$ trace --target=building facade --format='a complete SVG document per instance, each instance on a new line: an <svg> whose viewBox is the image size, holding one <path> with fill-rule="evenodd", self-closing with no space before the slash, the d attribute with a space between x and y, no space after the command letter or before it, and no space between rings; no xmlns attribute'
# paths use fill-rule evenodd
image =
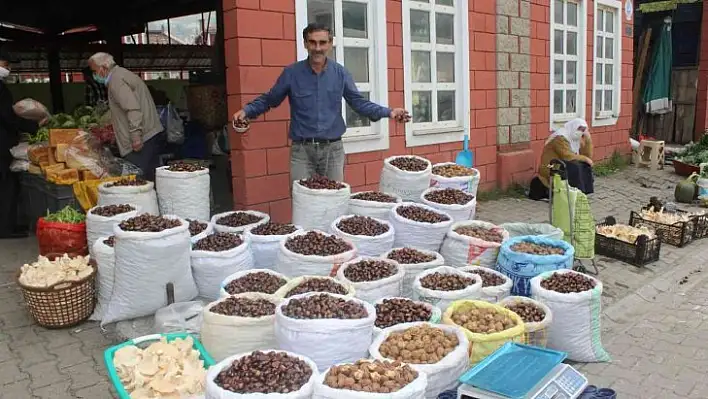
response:
<svg viewBox="0 0 708 399"><path fill-rule="evenodd" d="M346 152L345 180L356 191L377 189L383 160L389 156L407 154L423 155L434 163L452 160L461 148L463 135L468 133L481 179L480 190L528 182L535 172L544 142L552 129L577 116L589 121L597 161L615 152L628 153L632 103L633 42L633 17L619 0L224 0L226 69L229 112L234 113L259 94L269 90L285 66L306 57L301 31L311 21L326 23L334 28L334 58L350 70L360 90L377 103L411 110L412 121L404 126L388 120L372 123L343 108L349 130L343 138ZM287 102L254 121L247 135L230 133L235 209L256 209L269 213L276 222L291 219L288 128L289 110Z"/></svg>

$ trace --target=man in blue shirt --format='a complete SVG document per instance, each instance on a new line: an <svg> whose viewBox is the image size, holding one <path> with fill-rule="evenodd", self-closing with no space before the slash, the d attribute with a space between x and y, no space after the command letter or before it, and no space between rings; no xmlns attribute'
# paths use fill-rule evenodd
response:
<svg viewBox="0 0 708 399"><path fill-rule="evenodd" d="M291 180L305 179L317 174L339 181L343 180L344 160L345 156L341 138L346 131L346 127L342 114L342 97L353 110L373 121L388 117L403 123L410 121L409 112L400 108L392 109L378 105L364 98L358 90L351 75L344 66L326 57L332 46L333 38L329 27L322 24L311 23L303 31L303 37L309 56L306 60L297 62L285 68L270 91L260 96L248 104L234 115L234 121L243 121L256 118L267 111L280 105L287 95L289 99L291 119L289 135L292 141L290 164Z"/></svg>

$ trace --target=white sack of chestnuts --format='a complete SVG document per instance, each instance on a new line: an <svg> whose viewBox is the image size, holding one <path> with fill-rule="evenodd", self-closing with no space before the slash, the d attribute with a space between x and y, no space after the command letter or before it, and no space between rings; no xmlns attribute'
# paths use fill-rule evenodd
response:
<svg viewBox="0 0 708 399"><path fill-rule="evenodd" d="M253 229L245 231L245 235L251 240L251 250L253 253L255 263L258 267L272 269L275 267L280 250L280 242L298 232L304 231L301 228L292 224L285 224L272 222L257 226Z"/></svg>
<svg viewBox="0 0 708 399"><path fill-rule="evenodd" d="M281 299L272 295L260 293L244 293L220 299L205 306L203 310L200 338L202 343L207 351L216 361L220 361L233 354L273 348L277 346L274 333L275 307L280 303Z"/></svg>
<svg viewBox="0 0 708 399"><path fill-rule="evenodd" d="M182 163L174 165L160 167L155 170L155 183L159 206L161 214L172 214L189 219L207 220L210 215L210 168L197 164Z"/></svg>
<svg viewBox="0 0 708 399"><path fill-rule="evenodd" d="M250 269L237 272L225 278L220 285L220 297L223 298L233 295L252 292L269 294L273 295L288 282L288 278L280 273L267 269Z"/></svg>
<svg viewBox="0 0 708 399"><path fill-rule="evenodd" d="M209 235L214 232L214 227L212 223L208 219L204 221L194 219L188 220L190 228L189 229L191 237L190 239L192 244Z"/></svg>
<svg viewBox="0 0 708 399"><path fill-rule="evenodd" d="M330 231L334 234L353 243L357 250L358 256L378 256L383 253L392 249L395 237L395 231L392 225L387 219L378 219L366 216L350 215L346 215L338 218L331 224Z"/></svg>
<svg viewBox="0 0 708 399"><path fill-rule="evenodd" d="M268 223L271 217L267 214L262 212L250 210L239 210L237 211L230 211L214 215L210 221L214 228L214 232L240 233L254 228L260 225Z"/></svg>
<svg viewBox="0 0 708 399"><path fill-rule="evenodd" d="M370 257L358 257L342 265L337 272L337 279L353 286L356 292L355 297L370 303L373 303L382 298L392 296L398 296L402 295L403 279L406 271L394 260Z"/></svg>
<svg viewBox="0 0 708 399"><path fill-rule="evenodd" d="M519 315L524 322L526 339L527 344L532 346L543 347L547 347L548 335L547 329L553 321L553 317L551 309L543 303L527 297L519 296L507 296L497 303L497 304L513 311Z"/></svg>
<svg viewBox="0 0 708 399"><path fill-rule="evenodd" d="M349 198L351 194L351 187L348 183L334 181L322 176L316 176L309 179L294 181L292 187L292 222L306 230L314 229L324 231L329 230L331 223L338 217L347 213L349 204Z"/></svg>
<svg viewBox="0 0 708 399"><path fill-rule="evenodd" d="M402 294L403 297L412 298L414 294L413 287L414 280L418 274L426 270L441 266L445 264L445 260L438 252L408 247L397 247L383 254L381 258L396 260L405 271Z"/></svg>
<svg viewBox="0 0 708 399"><path fill-rule="evenodd" d="M103 319L109 303L113 289L115 268L115 252L113 246L114 240L109 240L109 236L104 236L96 239L92 246L93 255L90 258L96 261L97 269L96 287L97 295L97 300L95 308L89 320L99 321Z"/></svg>
<svg viewBox="0 0 708 399"><path fill-rule="evenodd" d="M351 194L349 202L349 213L354 215L367 216L380 219L388 219L390 209L398 203L402 202L401 198L399 195L374 191L364 191Z"/></svg>
<svg viewBox="0 0 708 399"><path fill-rule="evenodd" d="M118 181L101 182L98 186L98 206L129 204L134 204L140 207L141 212L156 215L160 214L154 183L137 178L130 184L123 184L130 179L123 178Z"/></svg>
<svg viewBox="0 0 708 399"><path fill-rule="evenodd" d="M434 251L439 251L448 230L453 223L453 219L448 213L431 207L427 205L408 202L403 202L392 208L389 219L396 233L394 244L395 247L410 247Z"/></svg>
<svg viewBox="0 0 708 399"><path fill-rule="evenodd" d="M356 257L357 251L354 244L345 239L316 230L295 233L280 242L280 250L276 264L275 270L287 276L292 277L307 275L322 276L335 276L338 269L343 263Z"/></svg>
<svg viewBox="0 0 708 399"><path fill-rule="evenodd" d="M374 304L377 314L374 330L374 335L378 336L384 329L395 325L422 321L434 324L439 324L442 316L442 312L440 308L429 303L420 301L414 301L405 297L388 297L377 300Z"/></svg>
<svg viewBox="0 0 708 399"><path fill-rule="evenodd" d="M254 265L254 261L250 246L250 239L242 234L222 233L213 233L194 244L191 254L191 268L200 296L210 300L214 300L220 297L220 284L227 277L237 272L252 269Z"/></svg>
<svg viewBox="0 0 708 399"><path fill-rule="evenodd" d="M380 192L396 194L401 197L403 201L419 201L420 194L430 186L430 181L432 173L432 165L430 161L422 157L411 155L404 156L394 156L385 158L380 177Z"/></svg>
<svg viewBox="0 0 708 399"><path fill-rule="evenodd" d="M476 197L481 176L479 170L462 166L452 162L446 162L433 165L432 170L431 183L431 187L448 188L458 189L470 193Z"/></svg>
<svg viewBox="0 0 708 399"><path fill-rule="evenodd" d="M568 269L545 272L531 279L531 297L547 305L553 314L553 321L548 327L548 348L566 352L569 360L581 362L605 362L610 360L610 356L605 350L601 341L601 300L603 285L599 280L587 275Z"/></svg>
<svg viewBox="0 0 708 399"><path fill-rule="evenodd" d="M504 229L489 222L471 220L454 223L448 231L440 251L447 264L452 266L459 267L471 265L491 268L495 267L501 244L509 238L509 234Z"/></svg>
<svg viewBox="0 0 708 399"><path fill-rule="evenodd" d="M347 363L334 366L319 375L315 385L312 399L424 399L427 385L427 375L414 369L405 363L395 362L386 362L366 360L361 360L354 363Z"/></svg>
<svg viewBox="0 0 708 399"><path fill-rule="evenodd" d="M376 315L374 306L359 299L328 293L307 293L286 298L276 307L275 335L279 348L301 354L313 360L317 365L318 369L322 371L338 363L351 362L367 357L369 348L373 338L373 331Z"/></svg>
<svg viewBox="0 0 708 399"><path fill-rule="evenodd" d="M457 300L466 299L476 299L481 297L482 279L479 275L464 272L449 266L441 266L427 270L417 275L413 285L414 299L433 304L444 311L449 304Z"/></svg>
<svg viewBox="0 0 708 399"><path fill-rule="evenodd" d="M468 266L457 269L468 273L479 275L482 278L483 282L480 299L493 303L495 303L508 296L509 296L512 288L513 282L509 277L493 269L479 266Z"/></svg>
<svg viewBox="0 0 708 399"><path fill-rule="evenodd" d="M323 276L302 276L291 279L274 293L275 296L282 298L288 298L297 295L312 292L326 292L345 296L349 298L355 297L356 291L352 284L344 281L339 280L333 277Z"/></svg>
<svg viewBox="0 0 708 399"><path fill-rule="evenodd" d="M119 205L97 206L89 209L86 215L86 225L87 241L91 257L95 257L93 250L93 245L99 237L113 235L113 229L114 225L124 220L135 216L141 213L141 207L135 204L121 204Z"/></svg>
<svg viewBox="0 0 708 399"><path fill-rule="evenodd" d="M470 343L463 330L457 326L432 324L425 322L415 322L399 324L385 329L373 341L369 350L372 358L379 360L394 360L394 353L402 361L418 371L427 375L426 399L435 399L441 393L447 390L455 389L459 384L458 379L469 369L469 357ZM408 334L415 330L422 335ZM397 349L405 344L405 350ZM418 352L425 352L425 357ZM393 352L389 354L389 347ZM435 349L432 353L428 351ZM450 345L456 342L455 346Z"/></svg>
<svg viewBox="0 0 708 399"><path fill-rule="evenodd" d="M420 198L420 202L433 208L446 212L452 217L454 222L459 222L475 219L477 200L475 196L458 189L448 188L431 187L423 192Z"/></svg>

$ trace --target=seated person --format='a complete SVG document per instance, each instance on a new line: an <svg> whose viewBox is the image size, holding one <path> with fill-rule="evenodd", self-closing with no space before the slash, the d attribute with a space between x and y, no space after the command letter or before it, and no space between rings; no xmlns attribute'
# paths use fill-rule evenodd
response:
<svg viewBox="0 0 708 399"><path fill-rule="evenodd" d="M534 200L549 199L550 175L549 164L554 159L563 160L566 165L566 177L570 186L574 187L586 194L594 193L594 180L592 170L592 156L593 148L587 124L582 118L577 118L568 122L562 127L549 136L543 149L538 174L531 182L529 193L529 198Z"/></svg>

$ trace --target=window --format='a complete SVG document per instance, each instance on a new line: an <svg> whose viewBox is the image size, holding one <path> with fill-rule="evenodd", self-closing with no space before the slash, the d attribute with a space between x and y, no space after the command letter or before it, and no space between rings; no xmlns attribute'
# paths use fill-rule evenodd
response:
<svg viewBox="0 0 708 399"><path fill-rule="evenodd" d="M621 2L614 0L596 0L595 6L594 66L593 89L593 126L614 125L619 115L619 110L621 82L621 65L620 61L621 51Z"/></svg>
<svg viewBox="0 0 708 399"><path fill-rule="evenodd" d="M551 90L551 124L565 122L576 117L584 116L585 82L584 65L586 52L585 39L585 23L586 15L584 3L574 0L552 0L551 5L552 22L551 27L551 45L552 53L550 66L552 79Z"/></svg>
<svg viewBox="0 0 708 399"><path fill-rule="evenodd" d="M297 0L296 5L297 21L298 59L306 59L307 53L303 46L302 31L308 23L317 22L327 25L333 30L334 46L329 56L346 67L352 75L358 89L366 98L383 105L388 105L387 64L385 7L375 7L376 0ZM343 116L348 128L344 136L345 152L350 153L388 149L388 119L374 123L356 113L343 101Z"/></svg>
<svg viewBox="0 0 708 399"><path fill-rule="evenodd" d="M403 0L403 36L405 95L405 106L411 113L412 121L406 128L407 144L411 146L441 143L459 140L465 130L469 128L469 67L468 63L469 35L467 25L467 0Z"/></svg>

